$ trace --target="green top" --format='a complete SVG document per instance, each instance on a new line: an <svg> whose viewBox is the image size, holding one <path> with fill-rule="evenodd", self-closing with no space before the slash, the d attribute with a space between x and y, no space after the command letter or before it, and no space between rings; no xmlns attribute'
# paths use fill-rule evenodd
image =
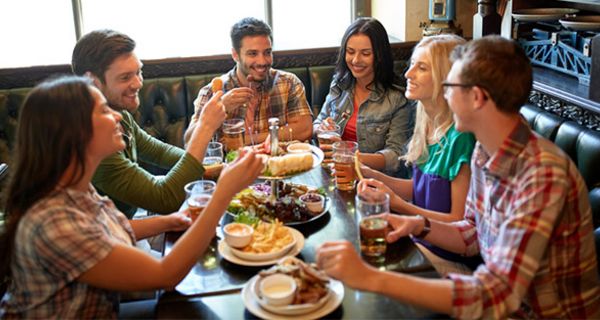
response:
<svg viewBox="0 0 600 320"><path fill-rule="evenodd" d="M458 174L463 163L470 163L471 156L473 151L476 140L473 134L460 132L455 129L455 125L453 123L439 143L433 144L428 146L429 156L427 162L418 165L419 169L425 174L434 175L453 181Z"/></svg>
<svg viewBox="0 0 600 320"><path fill-rule="evenodd" d="M120 111L123 117L121 123L124 130L130 138L125 138L127 145L125 149L108 157L102 161L96 171L92 181L95 187L104 194L108 195L128 218L132 218L138 207L157 213L165 214L177 211L185 198L184 186L188 183L201 178L204 171L203 167L194 157L177 147L163 142L149 135L139 127L130 113L126 111ZM155 176L144 169L139 165L138 160L171 170L164 176Z"/></svg>

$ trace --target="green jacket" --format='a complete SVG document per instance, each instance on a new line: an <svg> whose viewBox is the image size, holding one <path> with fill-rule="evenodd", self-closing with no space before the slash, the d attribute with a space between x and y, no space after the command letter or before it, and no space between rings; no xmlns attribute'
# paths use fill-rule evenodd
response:
<svg viewBox="0 0 600 320"><path fill-rule="evenodd" d="M189 182L200 179L204 171L202 165L192 156L181 149L163 142L149 135L139 127L130 113L126 111L120 111L123 117L121 124L129 138L124 137L127 145L124 150L108 157L102 161L96 171L92 181L95 187L102 193L108 195L128 218L132 218L138 207L157 213L164 214L170 213L178 210L185 198L184 186ZM147 163L169 170L165 176L155 176L144 169L139 165L138 160Z"/></svg>

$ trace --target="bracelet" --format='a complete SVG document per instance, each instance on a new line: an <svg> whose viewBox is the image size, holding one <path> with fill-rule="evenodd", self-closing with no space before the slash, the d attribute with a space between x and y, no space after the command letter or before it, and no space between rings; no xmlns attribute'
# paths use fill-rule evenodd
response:
<svg viewBox="0 0 600 320"><path fill-rule="evenodd" d="M431 230L431 225L429 220L427 217L420 215L418 215L416 216L422 218L424 222L424 226L420 233L418 235L414 235L414 237L422 239L426 237L427 235Z"/></svg>

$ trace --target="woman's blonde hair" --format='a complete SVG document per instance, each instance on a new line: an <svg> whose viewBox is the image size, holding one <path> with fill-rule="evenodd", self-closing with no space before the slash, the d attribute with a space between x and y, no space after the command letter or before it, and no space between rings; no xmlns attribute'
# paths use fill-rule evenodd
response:
<svg viewBox="0 0 600 320"><path fill-rule="evenodd" d="M433 143L442 143L442 139L453 123L453 116L445 99L439 99L443 94L442 82L445 80L451 68L450 55L452 51L457 45L464 44L467 40L455 35L437 35L423 38L415 47L413 54L419 48L424 48L426 57L429 61L431 67L433 86L432 103L437 104L442 103L442 112L431 119L425 111L422 102L418 102L413 136L408 144L408 150L406 154L400 158L408 164L425 162L428 157L428 142L427 132L431 130Z"/></svg>

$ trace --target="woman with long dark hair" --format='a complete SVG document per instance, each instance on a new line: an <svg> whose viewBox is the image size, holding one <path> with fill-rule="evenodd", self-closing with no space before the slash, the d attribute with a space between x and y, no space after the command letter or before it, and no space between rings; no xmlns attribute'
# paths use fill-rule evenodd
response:
<svg viewBox="0 0 600 320"><path fill-rule="evenodd" d="M125 147L119 122L121 115L110 108L101 93L84 78L69 76L42 83L30 92L21 110L17 132L16 155L7 192L6 211L7 222L0 241L0 279L9 279L8 289L0 305L0 318L115 318L118 310L118 291L148 290L175 287L185 276L213 238L216 226L232 196L255 179L265 165L251 151L224 170L211 200L199 218L180 239L168 255L159 260L134 247L135 240L170 230L183 230L190 225L189 219L184 212L150 219L128 221L124 214L118 211L111 200L98 194L90 182L95 170L102 159ZM220 108L217 101L208 107Z"/></svg>
<svg viewBox="0 0 600 320"><path fill-rule="evenodd" d="M375 18L359 18L348 27L343 37L338 57L334 76L329 93L319 115L314 122L314 133L330 129L337 123L341 128L341 140L358 142L360 152L360 161L373 168L406 177L406 169L399 173L402 168L399 159L412 133L414 116L414 107L407 102L398 76L394 71L392 55L387 33L383 25ZM327 151L331 146L321 146Z"/></svg>

